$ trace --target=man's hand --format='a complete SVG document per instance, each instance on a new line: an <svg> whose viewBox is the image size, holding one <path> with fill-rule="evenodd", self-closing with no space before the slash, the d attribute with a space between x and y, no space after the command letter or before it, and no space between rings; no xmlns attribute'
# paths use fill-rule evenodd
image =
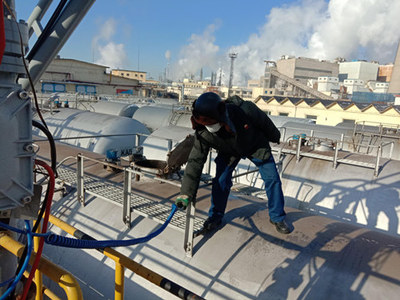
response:
<svg viewBox="0 0 400 300"><path fill-rule="evenodd" d="M175 202L176 206L180 209L185 210L188 205L189 201L189 197L186 195L179 195L176 200Z"/></svg>

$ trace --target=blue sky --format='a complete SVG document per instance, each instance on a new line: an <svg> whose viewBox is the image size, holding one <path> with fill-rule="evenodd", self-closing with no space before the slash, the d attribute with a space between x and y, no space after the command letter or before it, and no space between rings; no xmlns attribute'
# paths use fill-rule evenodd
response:
<svg viewBox="0 0 400 300"><path fill-rule="evenodd" d="M229 71L229 52L239 53L235 63L235 80L242 83L247 79L261 77L264 67L264 59L278 60L281 55L290 55L329 59L342 56L348 60L357 59L377 60L382 64L393 62L400 35L400 0L313 0L279 1L257 0L248 1L238 0L169 1L153 0L140 1L132 0L97 0L59 54L64 58L72 58L106 65L110 67L144 71L157 80L168 69L168 77L176 79L186 74L198 75L201 68L206 77L212 71L222 70L226 75ZM16 0L17 18L27 20L37 1L33 0ZM46 16L48 18L58 2L55 0Z"/></svg>

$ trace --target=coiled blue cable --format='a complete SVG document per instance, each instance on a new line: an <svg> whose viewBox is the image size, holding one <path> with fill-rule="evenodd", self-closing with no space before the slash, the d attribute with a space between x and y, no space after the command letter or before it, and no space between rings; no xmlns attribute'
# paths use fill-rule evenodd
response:
<svg viewBox="0 0 400 300"><path fill-rule="evenodd" d="M155 231L148 235L144 237L127 240L105 240L101 241L91 240L82 240L51 234L46 238L45 242L48 244L57 246L73 248L90 249L96 249L110 247L116 247L129 246L137 244L146 242L158 235L165 229L170 222L175 213L177 209L176 205L174 203L170 214L162 226Z"/></svg>
<svg viewBox="0 0 400 300"><path fill-rule="evenodd" d="M3 300L7 298L15 288L17 284L20 280L22 278L23 274L27 268L32 252L33 244L32 240L33 240L29 221L25 219L25 225L27 236L27 254L24 262L22 267L20 271L10 286L6 291L0 298L0 300Z"/></svg>

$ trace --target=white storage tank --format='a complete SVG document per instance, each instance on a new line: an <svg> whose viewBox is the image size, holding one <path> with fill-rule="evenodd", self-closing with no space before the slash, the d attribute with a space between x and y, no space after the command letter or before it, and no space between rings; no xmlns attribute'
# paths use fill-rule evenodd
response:
<svg viewBox="0 0 400 300"><path fill-rule="evenodd" d="M134 134L150 134L149 130L141 123L134 119L72 109L62 109L52 113L44 113L43 116L48 126L50 131L55 139L62 138L73 138L71 139L62 139L61 142L79 147L86 150L92 151L96 153L107 155L107 151L116 151L117 157L131 155L136 148L136 139ZM35 129L34 134L44 136L41 132Z"/></svg>
<svg viewBox="0 0 400 300"><path fill-rule="evenodd" d="M170 146L171 148L175 147L178 142L186 138L186 136L190 134L194 134L194 130L190 128L170 125L170 126L162 127L155 131L149 136L145 140L142 145L143 147L143 155L148 159L166 160L166 157Z"/></svg>
<svg viewBox="0 0 400 300"><path fill-rule="evenodd" d="M142 123L152 132L159 128L164 127L169 125L172 119L173 111L173 107L145 106L138 108L134 114L132 118Z"/></svg>
<svg viewBox="0 0 400 300"><path fill-rule="evenodd" d="M78 109L83 110L87 110L93 112L107 114L132 118L132 117L135 112L139 107L134 104L130 104L114 102L102 101L96 102L79 102Z"/></svg>

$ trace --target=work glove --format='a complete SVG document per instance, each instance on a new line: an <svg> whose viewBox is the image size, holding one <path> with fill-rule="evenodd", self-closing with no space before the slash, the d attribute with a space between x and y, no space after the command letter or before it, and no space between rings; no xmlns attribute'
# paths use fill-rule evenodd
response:
<svg viewBox="0 0 400 300"><path fill-rule="evenodd" d="M180 209L185 210L188 205L189 201L189 197L186 195L179 195L176 200L175 202L176 206Z"/></svg>

